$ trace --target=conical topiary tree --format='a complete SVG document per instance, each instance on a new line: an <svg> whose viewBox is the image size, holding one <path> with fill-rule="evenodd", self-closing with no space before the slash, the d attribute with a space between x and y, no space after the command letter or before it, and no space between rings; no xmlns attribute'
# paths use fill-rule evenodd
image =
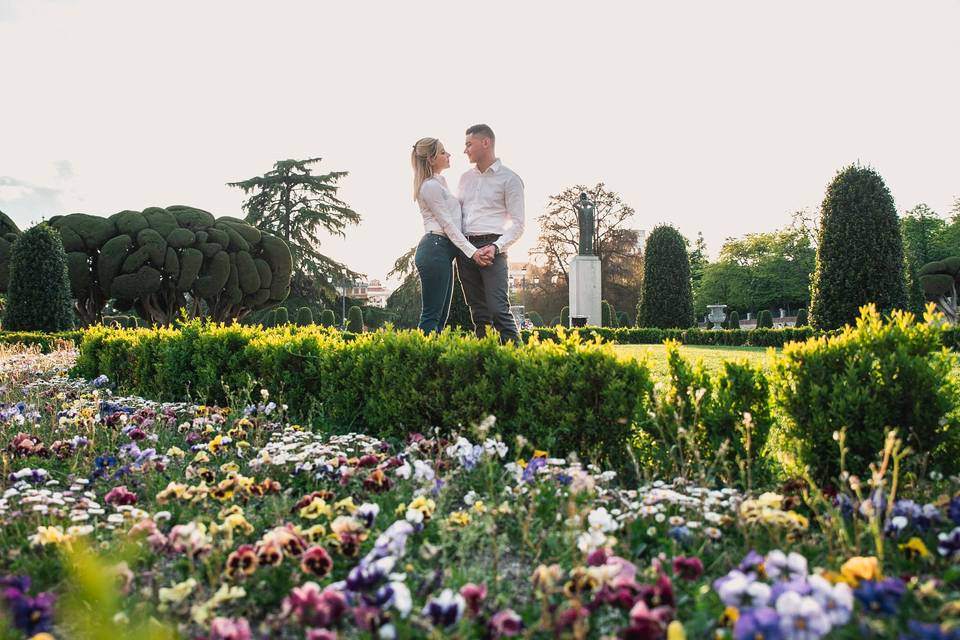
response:
<svg viewBox="0 0 960 640"><path fill-rule="evenodd" d="M608 301L604 300L601 304L601 325L604 327L610 327L614 328L618 326L616 313L612 306Z"/></svg>
<svg viewBox="0 0 960 640"><path fill-rule="evenodd" d="M759 312L757 319L756 329L767 328L773 328L773 321L771 312L767 308Z"/></svg>
<svg viewBox="0 0 960 640"><path fill-rule="evenodd" d="M737 311L735 310L730 312L729 317L727 323L729 329L736 330L740 329L739 315Z"/></svg>
<svg viewBox="0 0 960 640"><path fill-rule="evenodd" d="M534 327L542 327L544 323L541 315L536 311L531 311L526 314L528 318Z"/></svg>
<svg viewBox="0 0 960 640"><path fill-rule="evenodd" d="M59 233L47 224L41 223L24 232L12 243L9 267L9 281L7 300L3 315L3 329L9 331L37 331L54 332L72 329L74 325L70 284L66 256Z"/></svg>
<svg viewBox="0 0 960 640"><path fill-rule="evenodd" d="M275 326L281 326L285 325L289 323L289 318L288 311L286 307L278 307L276 310L275 322Z"/></svg>
<svg viewBox="0 0 960 640"><path fill-rule="evenodd" d="M347 331L355 333L361 333L363 330L363 319L362 310L357 306L351 306L348 312L348 317L346 329Z"/></svg>
<svg viewBox="0 0 960 640"><path fill-rule="evenodd" d="M880 175L874 169L852 165L840 171L828 187L822 206L815 269L811 281L810 323L817 329L834 329L855 321L859 314L859 307L873 302L882 310L904 307L906 300L904 251L894 200Z"/></svg>
<svg viewBox="0 0 960 640"><path fill-rule="evenodd" d="M325 327L331 327L335 326L336 322L336 318L334 312L330 309L325 309L321 312L320 319L320 324Z"/></svg>
<svg viewBox="0 0 960 640"><path fill-rule="evenodd" d="M653 229L646 242L644 256L644 277L638 309L637 324L642 327L677 328L686 328L695 324L689 260L683 236L673 226L661 225Z"/></svg>
<svg viewBox="0 0 960 640"><path fill-rule="evenodd" d="M570 324L569 306L565 306L561 308L560 319L560 324L565 327L569 328Z"/></svg>
<svg viewBox="0 0 960 640"><path fill-rule="evenodd" d="M807 325L808 321L807 311L806 308L801 308L797 314L795 325L797 327L802 327Z"/></svg>
<svg viewBox="0 0 960 640"><path fill-rule="evenodd" d="M276 318L277 316L276 309L270 309L263 317L262 323L264 327L272 327L276 326Z"/></svg>
<svg viewBox="0 0 960 640"><path fill-rule="evenodd" d="M297 318L297 324L301 326L307 326L313 324L313 319L312 310L308 307L303 306L298 309Z"/></svg>
<svg viewBox="0 0 960 640"><path fill-rule="evenodd" d="M630 316L625 312L621 311L617 313L618 327L630 327Z"/></svg>
<svg viewBox="0 0 960 640"><path fill-rule="evenodd" d="M551 321L549 326L551 327L555 327L561 325L561 320L560 316L555 316Z"/></svg>

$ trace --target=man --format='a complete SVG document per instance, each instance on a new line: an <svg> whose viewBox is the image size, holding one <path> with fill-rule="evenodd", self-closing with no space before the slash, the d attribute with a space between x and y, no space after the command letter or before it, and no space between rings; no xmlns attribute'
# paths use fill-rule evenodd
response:
<svg viewBox="0 0 960 640"><path fill-rule="evenodd" d="M463 231L468 240L480 250L472 259L458 255L458 270L465 298L469 306L477 335L483 338L489 324L499 332L501 343L508 340L519 343L520 337L516 322L509 310L507 249L520 237L524 229L524 185L518 175L503 165L495 153L495 135L491 128L483 123L466 129L465 154L475 167L467 171L460 179L458 192L463 214Z"/></svg>

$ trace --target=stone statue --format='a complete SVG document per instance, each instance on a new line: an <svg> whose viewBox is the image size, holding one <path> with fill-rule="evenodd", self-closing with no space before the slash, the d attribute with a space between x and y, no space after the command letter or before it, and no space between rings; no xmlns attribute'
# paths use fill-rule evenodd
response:
<svg viewBox="0 0 960 640"><path fill-rule="evenodd" d="M579 255L594 255L593 240L595 220L595 209L594 205L588 198L586 193L582 191L578 202L573 205L577 213L579 232Z"/></svg>

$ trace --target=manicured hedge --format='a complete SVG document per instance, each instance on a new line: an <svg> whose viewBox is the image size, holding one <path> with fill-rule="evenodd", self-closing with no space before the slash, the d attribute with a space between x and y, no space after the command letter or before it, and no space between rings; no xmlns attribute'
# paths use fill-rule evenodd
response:
<svg viewBox="0 0 960 640"><path fill-rule="evenodd" d="M730 330L632 328L587 327L579 330L582 337L589 339L599 336L605 341L620 344L659 344L667 340L673 340L689 345L748 346L767 347L781 347L788 342L801 341L825 334L809 327L776 329ZM560 334L557 328L542 328L524 332L525 338L537 333L541 340L558 340Z"/></svg>
<svg viewBox="0 0 960 640"><path fill-rule="evenodd" d="M575 450L583 457L625 467L631 430L638 420L645 420L653 386L648 370L638 362L618 360L610 346L583 341L575 335L541 343L536 337L524 345L501 347L496 340L464 337L450 333L428 337L414 331L388 331L346 335L320 326L271 328L213 325L190 322L177 329L113 329L95 326L84 333L75 373L89 379L105 373L122 391L164 400L226 401L224 384L234 392L250 387L250 377L289 406L295 420L319 420L333 427L404 439L411 432L428 432L434 428L468 427L491 414L497 417L497 431L508 440L519 434L556 456Z"/></svg>
<svg viewBox="0 0 960 640"><path fill-rule="evenodd" d="M39 345L43 352L49 352L55 345L56 341L67 341L79 344L83 332L75 330L55 333L0 331L0 344L13 344L17 343L25 345Z"/></svg>

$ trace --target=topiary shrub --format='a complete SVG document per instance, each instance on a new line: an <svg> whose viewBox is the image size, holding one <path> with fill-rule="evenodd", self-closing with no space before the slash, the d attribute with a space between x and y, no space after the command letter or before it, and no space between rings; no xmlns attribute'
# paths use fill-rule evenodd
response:
<svg viewBox="0 0 960 640"><path fill-rule="evenodd" d="M757 319L756 329L769 329L773 328L773 321L771 312L767 308L759 312Z"/></svg>
<svg viewBox="0 0 960 640"><path fill-rule="evenodd" d="M265 313L263 318L262 323L264 327L272 327L276 326L276 309L272 309Z"/></svg>
<svg viewBox="0 0 960 640"><path fill-rule="evenodd" d="M320 324L325 327L331 327L335 326L336 322L336 318L334 312L330 309L325 309L321 312L320 319Z"/></svg>
<svg viewBox="0 0 960 640"><path fill-rule="evenodd" d="M542 317L537 311L531 311L526 314L531 323L535 327L541 327L544 325Z"/></svg>
<svg viewBox="0 0 960 640"><path fill-rule="evenodd" d="M346 329L348 332L359 333L363 332L363 321L362 310L356 306L351 306L348 312L347 324Z"/></svg>
<svg viewBox="0 0 960 640"><path fill-rule="evenodd" d="M551 321L549 326L551 327L555 327L561 325L561 320L560 316L555 316Z"/></svg>
<svg viewBox="0 0 960 640"><path fill-rule="evenodd" d="M66 256L63 244L56 230L42 222L25 232L14 241L10 251L9 284L6 304L3 314L3 329L9 331L35 331L54 332L70 330L74 325L70 284Z"/></svg>
<svg viewBox="0 0 960 640"><path fill-rule="evenodd" d="M734 310L730 312L729 317L727 323L728 327L726 328L733 330L739 330L740 328L739 316L738 311Z"/></svg>
<svg viewBox="0 0 960 640"><path fill-rule="evenodd" d="M289 323L289 316L288 311L286 307L278 307L276 310L274 326L281 326L285 325Z"/></svg>
<svg viewBox="0 0 960 640"><path fill-rule="evenodd" d="M955 409L958 399L951 373L952 355L942 348L943 328L936 322L916 322L913 313L894 311L885 323L874 304L863 307L855 326L847 326L839 335L786 345L774 364L774 390L776 402L786 418L785 429L789 446L801 466L808 466L817 482L835 481L841 472L839 445L833 434L845 428L845 471L870 478L869 465L883 448L887 429L894 428L916 455L927 456L933 467L947 475L960 469L960 425Z"/></svg>
<svg viewBox="0 0 960 640"><path fill-rule="evenodd" d="M296 324L300 326L306 326L310 325L314 323L312 311L309 307L300 307L297 314L297 319Z"/></svg>
<svg viewBox="0 0 960 640"><path fill-rule="evenodd" d="M673 226L661 225L654 228L646 242L644 257L644 276L638 312L637 323L640 327L685 328L693 326L695 322L689 260L683 236Z"/></svg>
<svg viewBox="0 0 960 640"><path fill-rule="evenodd" d="M601 304L601 326L615 328L618 326L616 313L612 306L609 302L604 300Z"/></svg>
<svg viewBox="0 0 960 640"><path fill-rule="evenodd" d="M807 312L806 308L801 308L798 312L796 318L795 327L800 327L807 326L808 320Z"/></svg>
<svg viewBox="0 0 960 640"><path fill-rule="evenodd" d="M565 327L570 327L570 322L569 307L565 306L561 308L560 319L560 324Z"/></svg>
<svg viewBox="0 0 960 640"><path fill-rule="evenodd" d="M906 305L905 266L901 233L894 201L881 176L872 169L852 165L840 171L828 187L822 206L816 257L816 267L811 279L810 323L817 329L835 329L855 320L862 305L872 303L885 312Z"/></svg>
<svg viewBox="0 0 960 640"><path fill-rule="evenodd" d="M630 316L625 312L617 312L618 327L623 328L627 328L631 326Z"/></svg>

